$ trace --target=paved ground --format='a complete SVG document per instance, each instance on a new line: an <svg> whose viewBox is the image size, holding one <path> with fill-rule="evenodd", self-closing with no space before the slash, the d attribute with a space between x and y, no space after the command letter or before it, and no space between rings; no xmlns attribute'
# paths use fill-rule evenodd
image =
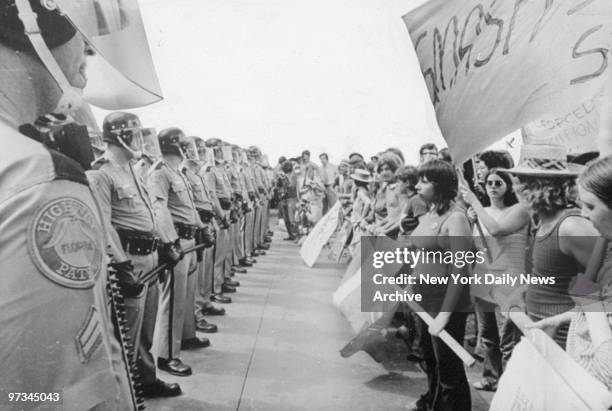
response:
<svg viewBox="0 0 612 411"><path fill-rule="evenodd" d="M425 389L424 375L418 372L389 373L364 353L359 353L348 359L341 358L338 352L353 336L348 324L331 302L333 292L339 284L344 268L331 262L323 255L313 269L305 266L300 259L297 245L281 240L282 233L276 233L272 249L245 275L237 274L237 278L242 284L237 294L233 294L234 304L226 305L227 315L223 317L210 317L219 325L220 333L210 335L200 334L210 338L212 346L202 350L182 353L183 361L193 367L194 374L189 377L175 377L163 372L158 373L163 380L181 383L184 394L178 398L148 401L148 408L155 410L246 410L276 411L325 410L402 410ZM485 399L473 391L474 410L487 410L491 395ZM470 371L472 381L478 378L478 369Z"/></svg>

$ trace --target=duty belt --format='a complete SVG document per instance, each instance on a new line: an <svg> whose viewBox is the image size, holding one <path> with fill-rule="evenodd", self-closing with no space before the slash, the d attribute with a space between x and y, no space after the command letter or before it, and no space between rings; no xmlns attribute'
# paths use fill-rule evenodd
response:
<svg viewBox="0 0 612 411"><path fill-rule="evenodd" d="M218 198L220 205L223 210L228 210L230 209L232 204L230 200L231 199L225 198Z"/></svg>
<svg viewBox="0 0 612 411"><path fill-rule="evenodd" d="M202 222L206 224L211 222L213 217L214 217L214 213L212 211L203 209L198 209L198 211L200 218L202 221Z"/></svg>
<svg viewBox="0 0 612 411"><path fill-rule="evenodd" d="M174 225L178 235L181 239L184 239L189 240L194 239L197 229L197 227L193 225L175 222Z"/></svg>
<svg viewBox="0 0 612 411"><path fill-rule="evenodd" d="M123 248L127 253L134 255L148 255L156 251L159 243L159 238L150 233L134 231L133 230L117 229L118 234Z"/></svg>

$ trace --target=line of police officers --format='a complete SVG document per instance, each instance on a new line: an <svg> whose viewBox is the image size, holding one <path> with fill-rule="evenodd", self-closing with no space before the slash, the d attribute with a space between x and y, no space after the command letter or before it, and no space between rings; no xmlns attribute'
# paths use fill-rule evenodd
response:
<svg viewBox="0 0 612 411"><path fill-rule="evenodd" d="M214 306L212 302L224 304L233 301L226 294L235 292L240 283L232 278L235 273L243 273L257 261L252 257L264 254L271 240L267 228L267 210L272 186L260 163L262 152L255 146L245 150L212 137L206 141L197 136L187 137L180 129L173 127L162 130L157 137L149 130L144 131L137 116L123 111L107 115L103 124L102 140L108 145L87 175L101 208L108 234L113 264L119 275L126 302L127 327L131 341L136 342L137 364L145 396L174 396L182 392L177 384L167 384L157 378L153 350L157 355L157 367L174 375L184 376L192 374L191 367L181 361L179 351L208 347L210 341L196 336L196 330L207 333L217 333L217 326L205 320L207 315L225 315L225 309ZM143 278L159 264L168 264L171 269L143 283ZM194 252L184 251L200 245L205 249ZM92 144L101 148L99 142Z"/></svg>
<svg viewBox="0 0 612 411"><path fill-rule="evenodd" d="M260 164L261 152L255 147L244 150L215 139L188 138L177 128L166 129L147 141L138 117L118 111L105 118L102 135L107 147L88 173L93 155L87 128L72 121L68 113L86 122L93 117L83 102L83 89L89 90L87 100L105 108L118 110L150 104L161 99L161 92L151 58L138 5L135 0L0 0L0 203L0 364L0 405L2 409L44 408L61 404L64 410L123 410L144 408L137 386L148 396L171 396L181 394L179 385L163 383L156 375L156 366L176 375L189 375L192 369L180 361L180 350L209 346L208 340L196 337L196 330L215 332L218 327L205 321L208 315L224 315L224 310L211 304L232 302L225 294L237 291L234 273L242 271L269 247L268 215L271 184ZM89 73L101 81L88 83L88 64L97 67ZM15 392L26 396L15 402Z"/></svg>

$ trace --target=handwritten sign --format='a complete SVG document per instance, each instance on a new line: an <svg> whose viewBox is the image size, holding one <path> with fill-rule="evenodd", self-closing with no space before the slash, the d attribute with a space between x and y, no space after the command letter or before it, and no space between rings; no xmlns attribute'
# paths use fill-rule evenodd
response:
<svg viewBox="0 0 612 411"><path fill-rule="evenodd" d="M601 382L597 380L576 362L548 336L540 330L534 330L515 347L510 360L498 384L498 389L490 407L491 411L522 410L526 411L549 410L605 410L612 405L612 395Z"/></svg>
<svg viewBox="0 0 612 411"><path fill-rule="evenodd" d="M527 144L558 144L566 146L569 154L579 154L591 151L597 151L597 140L600 129L600 119L604 96L603 92L575 106L567 112L546 116L530 123L523 127L523 141Z"/></svg>
<svg viewBox="0 0 612 411"><path fill-rule="evenodd" d="M300 251L300 255L306 264L310 267L312 267L318 258L323 247L327 242L338 226L340 203L336 203L323 218L321 218L306 238L301 247Z"/></svg>
<svg viewBox="0 0 612 411"><path fill-rule="evenodd" d="M490 1L466 0L458 1L432 0L403 17L412 39L441 130L456 161L461 162L513 131L531 122L554 113L569 112L576 107L576 102L586 101L602 89L610 58L612 2L605 0L522 0Z"/></svg>

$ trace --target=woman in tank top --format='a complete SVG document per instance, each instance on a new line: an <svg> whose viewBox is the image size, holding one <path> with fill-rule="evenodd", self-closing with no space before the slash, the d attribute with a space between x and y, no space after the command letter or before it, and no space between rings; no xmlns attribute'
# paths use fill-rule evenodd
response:
<svg viewBox="0 0 612 411"><path fill-rule="evenodd" d="M468 285L454 284L451 280L448 285L434 285L418 284L413 287L413 291L422 295L422 307L434 317L434 322L429 326L419 319L423 361L428 380L428 391L408 408L414 410L444 410L467 411L471 409L470 391L462 361L438 336L442 330L446 330L456 341L463 343L467 311L470 305ZM471 230L465 212L455 205L454 200L457 195L458 181L456 173L451 165L441 160L432 160L422 165L419 171L419 182L416 190L429 206L429 211L419 219L419 223L409 238L418 250L438 252L471 250L473 246L471 239ZM447 277L452 273L466 275L468 267L445 263L439 259L432 259L428 261L419 261L414 268L414 275L427 274L440 277Z"/></svg>
<svg viewBox="0 0 612 411"><path fill-rule="evenodd" d="M492 260L474 266L474 272L481 275L492 274L500 278L506 273L517 279L521 273L525 273L525 265L527 241L527 233L530 217L525 206L519 203L513 189L513 183L508 174L492 168L482 177L490 206L483 207L477 196L464 184L460 189L463 199L469 204L468 215L471 222L480 224L484 237L482 239L476 225L474 229L475 243L480 250L488 249ZM482 379L472 384L477 390L496 391L497 383L514 347L520 338L520 331L509 318L503 318L496 310L495 296L500 294L510 295L512 290L505 286L478 285L472 287L471 294L474 299L478 323L479 344L484 359Z"/></svg>
<svg viewBox="0 0 612 411"><path fill-rule="evenodd" d="M592 375L604 384L608 389L612 389L612 249L610 240L612 240L612 157L606 157L591 164L580 176L578 187L582 208L582 215L589 219L597 230L605 240L602 247L603 258L599 255L593 272L594 276L584 280L592 282L588 298L575 298L578 304L574 310L539 321L531 326L548 330L556 330L560 325L569 323L566 352Z"/></svg>
<svg viewBox="0 0 612 411"><path fill-rule="evenodd" d="M551 145L523 145L521 155L521 160L518 166L507 171L518 177L520 183L517 188L517 194L537 216L540 223L533 242L532 257L534 283L526 285L525 306L527 313L532 320L536 321L571 310L575 305L569 294L569 285L579 272L584 272L597 238L597 232L589 221L580 215L580 211L574 204L577 196L575 180L579 171L567 163L566 147ZM558 329L552 336L559 345L565 348L567 333L567 325Z"/></svg>

